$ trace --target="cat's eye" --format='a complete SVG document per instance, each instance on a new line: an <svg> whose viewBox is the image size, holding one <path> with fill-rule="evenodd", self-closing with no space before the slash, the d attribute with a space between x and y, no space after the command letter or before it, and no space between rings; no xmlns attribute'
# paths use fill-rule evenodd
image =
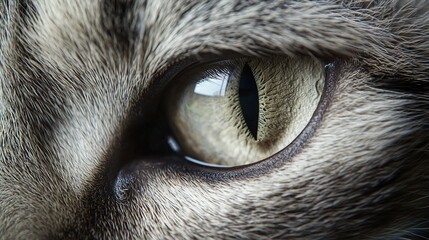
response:
<svg viewBox="0 0 429 240"><path fill-rule="evenodd" d="M185 70L173 80L167 90L165 102L168 120L174 134L174 138L183 153L190 158L210 164L229 166L237 166L256 162L269 157L288 146L303 130L311 119L319 103L325 83L325 73L323 64L314 58L306 57L277 57L269 60L265 59L240 59L220 61L191 67Z"/></svg>

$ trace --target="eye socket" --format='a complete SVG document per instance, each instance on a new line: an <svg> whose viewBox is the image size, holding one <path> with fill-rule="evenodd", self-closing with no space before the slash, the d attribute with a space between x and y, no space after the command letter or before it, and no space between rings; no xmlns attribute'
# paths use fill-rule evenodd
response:
<svg viewBox="0 0 429 240"><path fill-rule="evenodd" d="M184 155L195 161L218 166L238 166L257 162L273 155L288 146L305 128L311 119L320 101L325 83L325 74L324 67L321 62L309 57L275 57L271 59L250 59L246 58L220 61L190 67L178 75L170 84L166 92L165 106L167 117L176 141Z"/></svg>

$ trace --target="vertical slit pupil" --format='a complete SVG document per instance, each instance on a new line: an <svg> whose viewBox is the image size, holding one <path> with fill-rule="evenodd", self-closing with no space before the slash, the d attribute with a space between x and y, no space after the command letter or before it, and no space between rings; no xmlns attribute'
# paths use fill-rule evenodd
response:
<svg viewBox="0 0 429 240"><path fill-rule="evenodd" d="M259 115L259 102L258 91L255 79L252 71L249 65L246 63L243 68L242 71L239 83L239 101L242 112L244 119L249 131L255 140L257 140L258 121Z"/></svg>

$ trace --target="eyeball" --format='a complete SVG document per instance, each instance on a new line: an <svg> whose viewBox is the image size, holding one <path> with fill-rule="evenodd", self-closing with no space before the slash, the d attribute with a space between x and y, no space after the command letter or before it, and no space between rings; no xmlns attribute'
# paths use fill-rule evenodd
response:
<svg viewBox="0 0 429 240"><path fill-rule="evenodd" d="M325 72L323 64L316 59L309 57L276 57L271 59L257 59L245 58L225 60L192 66L184 70L173 79L167 89L164 102L166 114L177 144L184 155L191 159L213 165L224 166L240 166L260 161L273 155L285 148L302 132L311 119L320 102L325 83Z"/></svg>

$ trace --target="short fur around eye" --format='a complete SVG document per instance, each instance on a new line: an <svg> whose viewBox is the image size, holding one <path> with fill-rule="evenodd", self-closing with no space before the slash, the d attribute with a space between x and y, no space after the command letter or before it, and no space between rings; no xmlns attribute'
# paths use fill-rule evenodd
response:
<svg viewBox="0 0 429 240"><path fill-rule="evenodd" d="M161 239L249 239L270 238L293 239L384 239L428 237L428 149L429 129L428 116L429 2L423 1L382 0L378 1L353 0L349 1L227 1L127 1L7 0L0 3L0 229L3 239ZM131 153L139 149L128 141L125 133L138 102L150 105L146 97L157 90L155 82L176 63L187 58L201 59L208 54L218 56L269 57L273 55L296 56L313 56L323 59L340 59L341 65L331 102L309 140L294 154L283 153L264 163L269 166L260 171L250 166L252 174L241 171L204 174L198 169L187 167L174 157L157 158L151 155L136 159ZM121 163L133 161L137 164L120 169Z"/></svg>

